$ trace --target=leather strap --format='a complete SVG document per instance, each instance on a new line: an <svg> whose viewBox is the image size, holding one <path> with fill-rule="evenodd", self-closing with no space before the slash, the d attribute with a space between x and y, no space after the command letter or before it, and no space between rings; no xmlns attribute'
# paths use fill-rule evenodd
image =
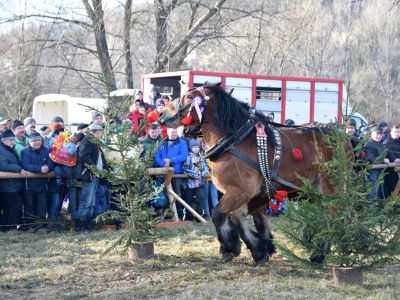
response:
<svg viewBox="0 0 400 300"><path fill-rule="evenodd" d="M261 169L259 165L247 156L235 148L231 148L230 151L231 153L243 161L256 170L261 173ZM279 176L275 176L277 177L273 180L275 181L291 188L301 191L302 189Z"/></svg>

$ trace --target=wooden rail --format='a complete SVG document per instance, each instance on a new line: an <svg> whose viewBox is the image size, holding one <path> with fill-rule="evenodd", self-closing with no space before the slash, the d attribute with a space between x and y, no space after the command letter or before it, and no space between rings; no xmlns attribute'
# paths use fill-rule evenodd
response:
<svg viewBox="0 0 400 300"><path fill-rule="evenodd" d="M166 193L174 213L173 220L177 222L179 220L176 207L174 200L179 202L188 210L200 221L206 223L207 221L203 218L189 205L178 195L174 192L172 186L171 182L172 178L189 178L189 176L182 174L174 174L174 169L171 167L167 168L149 168L148 171L150 175L159 176L165 176L165 183ZM54 178L55 176L53 172L50 172L46 174L35 173L27 172L27 175L23 177L18 173L4 172L0 172L0 179L4 179L11 178L15 179L18 178ZM390 163L388 164L376 164L371 166L372 169L380 169L393 167L395 171L399 175L399 180L397 184L393 193L396 197L400 191L400 163ZM211 174L207 174L203 177L210 178Z"/></svg>
<svg viewBox="0 0 400 300"><path fill-rule="evenodd" d="M174 213L173 220L177 222L179 221L176 206L174 200L179 202L188 210L200 221L204 223L208 222L203 218L189 205L180 197L173 191L171 182L172 178L189 178L186 175L180 176L181 174L174 174L174 169L171 167L167 168L149 168L148 170L150 175L159 176L165 176L164 182L165 182L166 193ZM22 177L20 173L0 172L0 179L9 179L39 178L55 178L54 172L50 172L46 174L39 173L35 173L27 172L27 175Z"/></svg>

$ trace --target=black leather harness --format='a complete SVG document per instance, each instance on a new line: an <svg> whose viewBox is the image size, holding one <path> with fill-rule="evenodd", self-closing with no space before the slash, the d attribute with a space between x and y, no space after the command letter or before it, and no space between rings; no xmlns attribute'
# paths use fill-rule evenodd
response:
<svg viewBox="0 0 400 300"><path fill-rule="evenodd" d="M234 147L246 138L254 129L255 122L250 118L240 129L236 136L228 135L222 138L214 145L206 151L203 155L204 159L209 159L214 162L224 155L225 153L229 152L237 157L262 174L262 171L260 165ZM278 175L278 170L280 165L280 161L281 153L274 156L274 162L271 171L270 181L275 181L281 184L296 190L301 190L302 189L286 180ZM275 128L276 132L279 131Z"/></svg>

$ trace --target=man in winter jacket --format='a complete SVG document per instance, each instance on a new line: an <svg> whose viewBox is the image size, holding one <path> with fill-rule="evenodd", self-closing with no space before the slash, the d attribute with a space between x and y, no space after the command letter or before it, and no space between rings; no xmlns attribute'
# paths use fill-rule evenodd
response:
<svg viewBox="0 0 400 300"><path fill-rule="evenodd" d="M384 146L388 149L387 155L390 161L396 163L400 162L400 124L396 125L393 125L390 131L390 137L383 142ZM385 184L388 195L389 194L394 191L395 188L399 179L397 172L395 172L393 168L387 168L385 178Z"/></svg>
<svg viewBox="0 0 400 300"><path fill-rule="evenodd" d="M389 159L382 155L384 151L384 146L381 142L382 136L382 128L376 126L371 129L371 137L370 141L365 144L364 149L365 155L365 159L368 163L373 164L378 164L389 163ZM369 199L373 200L377 198L378 196L383 199L386 198L383 191L384 187L383 184L369 194ZM382 170L378 169L372 169L368 171L369 173L369 181L374 184L376 182L377 182Z"/></svg>
<svg viewBox="0 0 400 300"><path fill-rule="evenodd" d="M16 179L0 179L0 211L3 210L3 215L0 223L2 231L6 232L12 229L16 229L16 225L18 222L19 216L22 210L22 200L19 193L23 187L23 183L22 179ZM0 172L8 172L19 173L21 177L25 177L27 173L22 167L19 158L14 150L15 142L15 135L9 128L2 133L0 147Z"/></svg>
<svg viewBox="0 0 400 300"><path fill-rule="evenodd" d="M17 120L15 120L12 125L12 130L15 135L15 150L20 160L21 158L21 151L25 148L26 148L29 143L29 139L25 135L25 129L24 125L21 121Z"/></svg>
<svg viewBox="0 0 400 300"><path fill-rule="evenodd" d="M182 174L182 163L185 162L188 155L188 146L186 142L182 138L178 137L177 130L174 128L167 128L167 134L168 136L160 147L156 154L154 159L156 164L160 167L174 167L174 174ZM171 182L173 189L178 196L182 197L183 193L183 189L182 186L183 182L182 178L173 178ZM183 212L183 207L178 201L176 204L177 206L178 215L182 220Z"/></svg>
<svg viewBox="0 0 400 300"><path fill-rule="evenodd" d="M150 151L151 149L155 147L155 145L163 140L162 136L159 134L158 123L151 123L148 127L148 133L141 141L141 142L143 145L143 153Z"/></svg>
<svg viewBox="0 0 400 300"><path fill-rule="evenodd" d="M25 198L24 201L24 217L26 222L29 223L34 221L33 215L34 216L43 220L46 218L48 199L48 193L47 186L48 178L30 178L25 180L24 193ZM52 171L54 167L54 164L49 155L51 150L43 145L42 144L42 138L39 133L33 132L29 137L29 146L22 150L21 157L22 166L25 170L33 173L46 174Z"/></svg>
<svg viewBox="0 0 400 300"><path fill-rule="evenodd" d="M153 106L153 107L155 106L158 99L161 99L161 95L158 91L156 86L151 86L150 93L150 95L148 99L147 103Z"/></svg>
<svg viewBox="0 0 400 300"><path fill-rule="evenodd" d="M103 169L108 169L107 163L100 145L90 141L94 139L101 140L103 132L103 127L97 124L93 124L89 127L89 131L80 143L78 149L78 154L77 163L75 168L76 178L82 182L82 194L79 203L79 207L75 224L75 231L79 233L87 231L85 230L94 231L97 229L93 226L93 212L96 201L96 192L99 181L99 177L87 168L88 165L96 168L100 170Z"/></svg>

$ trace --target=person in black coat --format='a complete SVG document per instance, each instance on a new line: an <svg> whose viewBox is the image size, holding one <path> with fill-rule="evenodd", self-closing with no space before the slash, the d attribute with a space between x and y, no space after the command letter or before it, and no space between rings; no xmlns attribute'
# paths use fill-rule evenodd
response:
<svg viewBox="0 0 400 300"><path fill-rule="evenodd" d="M22 200L19 194L23 187L23 183L22 179L16 178L10 178L8 179L0 179L0 211L3 210L3 213L1 222L2 228L1 226L2 231L6 232L12 229L15 229L18 222L19 216L22 210ZM7 172L19 173L21 178L27 175L26 171L22 167L18 156L14 150L15 142L15 134L9 129L4 131L1 137L0 148L0 171Z"/></svg>
<svg viewBox="0 0 400 300"><path fill-rule="evenodd" d="M381 142L382 136L382 128L376 126L371 129L371 139L364 145L365 159L369 164L382 164L386 163L386 164L390 162L387 157L381 157L384 150L384 146ZM385 199L384 190L384 186L382 183L378 188L371 192L368 198L374 201L378 196L382 199ZM381 169L372 169L367 172L369 173L368 177L369 181L373 184L377 182L380 175L382 171Z"/></svg>
<svg viewBox="0 0 400 300"><path fill-rule="evenodd" d="M384 146L388 149L387 156L391 162L400 163L400 124L396 125L393 125L390 131L390 137L383 142ZM388 173L385 177L385 184L388 194L394 191L395 188L399 179L397 172L395 172L393 168L387 168L386 172Z"/></svg>
<svg viewBox="0 0 400 300"><path fill-rule="evenodd" d="M108 166L101 148L99 144L94 143L90 140L97 139L102 139L103 127L97 124L92 124L89 128L89 132L80 143L78 149L78 156L75 168L76 178L82 182L82 194L79 203L77 218L75 221L75 232L80 233L87 230L92 231L96 230L93 224L93 212L96 201L96 193L99 181L98 176L90 171L87 167L89 165L98 169L108 169Z"/></svg>

